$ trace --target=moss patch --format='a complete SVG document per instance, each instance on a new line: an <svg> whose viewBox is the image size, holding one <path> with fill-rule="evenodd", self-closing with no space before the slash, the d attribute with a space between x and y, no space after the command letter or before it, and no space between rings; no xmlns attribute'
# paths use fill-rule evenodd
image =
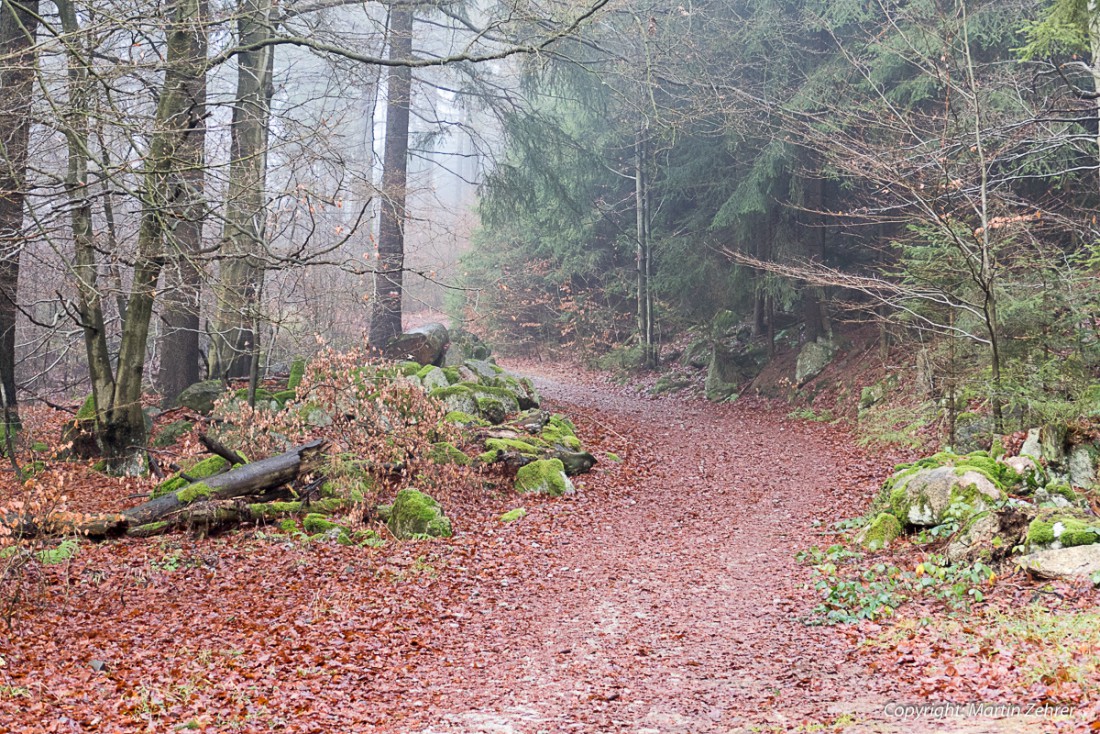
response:
<svg viewBox="0 0 1100 734"><path fill-rule="evenodd" d="M541 448L546 448L539 439L532 437L531 442L515 439L490 438L485 441L485 445L488 450L495 450L500 452L515 451L523 454L538 455Z"/></svg>
<svg viewBox="0 0 1100 734"><path fill-rule="evenodd" d="M471 460L466 454L449 442L438 442L433 444L428 456L429 460L437 464L454 464L462 466L466 466L470 464Z"/></svg>
<svg viewBox="0 0 1100 734"><path fill-rule="evenodd" d="M879 514L872 522L859 536L860 545L869 550L873 551L882 549L902 534L902 526L898 519L893 514L884 512Z"/></svg>
<svg viewBox="0 0 1100 734"><path fill-rule="evenodd" d="M520 468L516 475L515 490L520 493L534 492L551 496L561 496L574 490L566 476L564 465L560 459L545 459L534 461Z"/></svg>
<svg viewBox="0 0 1100 734"><path fill-rule="evenodd" d="M457 425L464 427L477 426L481 427L490 425L487 421L465 412L456 410L448 413L444 418L445 422Z"/></svg>
<svg viewBox="0 0 1100 734"><path fill-rule="evenodd" d="M1092 521L1070 515L1046 514L1031 521L1028 529L1027 540L1030 546L1048 546L1069 547L1094 544L1100 541L1100 520Z"/></svg>
<svg viewBox="0 0 1100 734"><path fill-rule="evenodd" d="M444 514L438 502L428 495L413 489L404 489L398 493L390 510L387 525L393 535L400 539L423 537L451 537L452 533L451 521Z"/></svg>
<svg viewBox="0 0 1100 734"><path fill-rule="evenodd" d="M191 431L194 426L193 422L185 420L177 420L163 427L158 433L153 442L154 446L162 448L173 445L182 437Z"/></svg>
<svg viewBox="0 0 1100 734"><path fill-rule="evenodd" d="M188 504L200 499L212 495L214 490L208 485L200 481L188 485L176 492L176 496L179 501L184 504Z"/></svg>
<svg viewBox="0 0 1100 734"><path fill-rule="evenodd" d="M287 390L295 390L301 383L305 373L306 363L304 359L298 358L293 361L291 365L287 386Z"/></svg>
<svg viewBox="0 0 1100 734"><path fill-rule="evenodd" d="M75 420L79 422L92 421L96 418L97 411L96 402L94 394L89 394L82 404L76 415Z"/></svg>
<svg viewBox="0 0 1100 734"><path fill-rule="evenodd" d="M501 515L498 519L503 523L510 523L518 520L526 516L527 512L525 508L522 507L516 508Z"/></svg>

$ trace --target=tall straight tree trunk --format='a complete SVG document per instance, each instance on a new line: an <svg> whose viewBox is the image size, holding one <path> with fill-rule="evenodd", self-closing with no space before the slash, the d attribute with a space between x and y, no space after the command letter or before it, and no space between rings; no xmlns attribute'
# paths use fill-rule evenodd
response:
<svg viewBox="0 0 1100 734"><path fill-rule="evenodd" d="M221 262L213 343L212 377L239 378L248 376L256 336L253 327L259 281L263 276L263 255L266 245L266 182L268 135L274 46L241 53L238 57L237 95L233 110L230 171L221 249ZM239 42L244 45L264 40L272 35L273 7L271 0L242 0L239 9Z"/></svg>
<svg viewBox="0 0 1100 734"><path fill-rule="evenodd" d="M33 49L38 21L38 0L0 0L0 142L0 406L6 410L6 418L17 424L15 333L20 258L23 247L23 214L28 156L28 142L35 75L35 55Z"/></svg>
<svg viewBox="0 0 1100 734"><path fill-rule="evenodd" d="M167 225L165 241L168 263L166 267L162 317L164 328L160 343L161 362L156 385L167 406L187 387L200 380L200 315L201 273L196 259L201 251L205 208L203 199L206 93L206 75L198 65L205 61L207 50L206 20L208 0L199 0L188 5L195 10L195 17L180 19L193 25L193 30L188 35L189 47L188 54L194 65L194 72L182 79L182 90L189 103L187 132L177 154L178 166L172 186L176 209Z"/></svg>
<svg viewBox="0 0 1100 734"><path fill-rule="evenodd" d="M407 164L412 72L409 66L391 66L387 76L387 116L385 132L379 236L370 327L368 339L370 346L381 351L402 332L402 306L407 180ZM413 13L409 6L403 4L392 8L390 18L389 58L393 60L408 60L412 54Z"/></svg>
<svg viewBox="0 0 1100 734"><path fill-rule="evenodd" d="M642 348L642 367L649 368L656 366L652 321L651 270L651 224L648 146L648 129L638 131L635 144L635 179L637 260L637 325L639 341Z"/></svg>

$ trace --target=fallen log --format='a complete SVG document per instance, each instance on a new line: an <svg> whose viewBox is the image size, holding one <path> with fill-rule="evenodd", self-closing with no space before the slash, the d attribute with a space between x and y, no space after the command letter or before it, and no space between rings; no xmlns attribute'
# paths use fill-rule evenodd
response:
<svg viewBox="0 0 1100 734"><path fill-rule="evenodd" d="M320 462L325 442L319 439L292 449L283 454L249 464L239 466L230 471L186 486L181 489L153 499L122 512L128 526L135 527L152 523L197 501L226 500L248 495L259 494L287 483L316 467Z"/></svg>
<svg viewBox="0 0 1100 734"><path fill-rule="evenodd" d="M383 353L386 358L396 360L411 360L423 365L441 366L450 340L449 332L443 324L429 323L417 328L409 330L397 336L388 344Z"/></svg>

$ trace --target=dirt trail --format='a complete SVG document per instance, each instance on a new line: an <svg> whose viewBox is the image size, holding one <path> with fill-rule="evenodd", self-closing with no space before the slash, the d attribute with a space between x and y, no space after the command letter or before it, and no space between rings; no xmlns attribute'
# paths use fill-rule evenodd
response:
<svg viewBox="0 0 1100 734"><path fill-rule="evenodd" d="M815 730L823 724L849 724L844 731L1020 731L1038 722L1023 720L892 721L883 712L887 702L920 700L881 677L871 677L846 661L849 644L836 631L800 623L812 602L800 588L808 576L792 557L806 543L812 520L844 517L872 487L871 481L842 481L856 456L828 427L789 420L757 403L716 406L702 402L654 401L609 392L606 388L542 377L537 386L552 404L576 417L582 431L602 433L611 449L630 454L624 470L634 474L617 492L598 476L588 480L595 488L559 505L553 529L530 541L529 576L519 584L487 579L467 602L463 633L454 640L481 662L472 675L424 671L420 682L440 696L445 713L420 732L627 732L648 733ZM471 640L500 640L484 649L470 649Z"/></svg>

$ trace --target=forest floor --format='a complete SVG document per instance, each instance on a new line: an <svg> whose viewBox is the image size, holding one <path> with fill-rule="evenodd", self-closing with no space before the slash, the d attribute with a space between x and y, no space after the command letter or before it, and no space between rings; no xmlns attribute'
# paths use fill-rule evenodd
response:
<svg viewBox="0 0 1100 734"><path fill-rule="evenodd" d="M836 520L861 513L893 465L892 456L865 456L838 427L790 419L768 402L746 399L730 405L639 397L625 389L539 368L538 386L553 408L571 415L585 444L602 459L593 473L578 478L578 494L561 500L495 495L446 506L458 533L451 541L391 543L377 549L285 542L251 529L199 541L180 536L83 545L81 555L43 580L44 604L22 610L9 633L0 625L0 731L236 731L551 734L862 731L1035 732L1085 727L1084 719L1028 716L898 718L895 705L956 700L927 682L946 678L942 671L902 675L908 655L864 651L881 633L879 626L808 626L815 600L808 569L794 560L797 550L835 542L829 531ZM981 698L981 688L970 688L963 701L1031 701L1031 689L1006 685L999 698ZM496 516L523 503L529 515L503 526ZM93 491L76 492L85 509L99 509ZM110 505L120 488L102 487L102 504Z"/></svg>

